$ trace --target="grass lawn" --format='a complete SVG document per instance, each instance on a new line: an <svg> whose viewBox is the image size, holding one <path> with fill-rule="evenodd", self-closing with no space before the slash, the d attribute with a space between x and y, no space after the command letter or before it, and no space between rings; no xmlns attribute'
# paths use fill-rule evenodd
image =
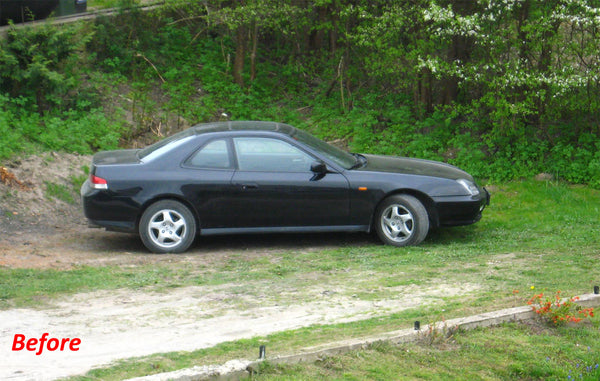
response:
<svg viewBox="0 0 600 381"><path fill-rule="evenodd" d="M423 343L395 346L386 343L374 345L365 350L350 352L340 356L325 358L317 362L283 366L264 363L253 379L260 380L362 380L366 379L381 380L519 380L600 380L600 331L597 324L579 327L547 328L542 326L511 323L503 326L457 333L450 338L444 338L432 343Z"/></svg>
<svg viewBox="0 0 600 381"><path fill-rule="evenodd" d="M313 251L302 249L282 249L250 257L244 256L243 250L206 267L166 262L149 266L123 266L85 267L69 271L0 269L0 307L33 306L43 300L79 292L106 289L168 290L189 285L213 285L250 295L259 295L264 304L292 304L310 300L314 284L358 300L384 301L400 297L406 289L457 288L461 291L428 300L420 307L352 323L308 327L267 337L222 344L216 347L190 353L160 355L123 362L114 368L92 371L89 376L105 379L118 379L197 365L223 362L235 358L255 359L259 343L268 342L269 354L288 354L300 348L350 337L357 337L409 327L415 319L427 323L525 304L534 291L551 293L561 289L563 296L591 293L594 285L600 284L600 233L600 190L549 182L522 181L490 186L493 201L480 222L471 226L441 229L431 233L421 246L402 249L379 245L376 240ZM470 375L475 379L530 379L567 378L569 370L576 371L576 365L595 366L600 353L597 325L532 333L527 327L511 326L459 334L447 346L385 348L385 357L380 347L311 365L300 365L309 373L301 373L296 367L266 369L264 377L303 379L315 377L352 379L371 378L402 378L404 368L408 378L441 379L462 379ZM459 371L463 363L472 363L473 370ZM371 362L378 369L370 373Z"/></svg>

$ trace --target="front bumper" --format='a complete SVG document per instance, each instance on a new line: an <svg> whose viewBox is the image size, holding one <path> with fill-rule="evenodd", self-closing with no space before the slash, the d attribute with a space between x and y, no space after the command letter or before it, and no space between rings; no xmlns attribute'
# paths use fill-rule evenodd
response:
<svg viewBox="0 0 600 381"><path fill-rule="evenodd" d="M482 205L480 210L482 211L489 205L491 200L491 196L488 190L484 187L482 187L482 189L485 195L485 203L483 204Z"/></svg>
<svg viewBox="0 0 600 381"><path fill-rule="evenodd" d="M487 189L482 187L478 196L446 197L435 199L435 206L437 213L437 225L442 226L456 226L473 224L479 221L482 217L483 210L490 204L491 196Z"/></svg>

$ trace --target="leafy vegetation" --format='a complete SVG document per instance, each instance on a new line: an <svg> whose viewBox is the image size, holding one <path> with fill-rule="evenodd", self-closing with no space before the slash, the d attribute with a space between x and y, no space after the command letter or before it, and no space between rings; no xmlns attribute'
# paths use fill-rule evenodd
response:
<svg viewBox="0 0 600 381"><path fill-rule="evenodd" d="M304 128L324 138L346 142L352 150L439 159L462 167L478 177L495 181L529 177L545 172L570 182L600 186L599 92L598 72L600 3L596 1L482 0L467 2L457 0L379 1L306 1L249 0L242 2L170 0L152 13L136 9L74 25L11 29L0 45L0 159L35 149L86 152L129 145L140 136L159 137L194 123L222 119L255 119L283 121ZM125 10L133 1L118 1Z"/></svg>
<svg viewBox="0 0 600 381"><path fill-rule="evenodd" d="M47 24L34 28L9 29L6 39L0 41L0 129L2 133L0 148L0 158L6 158L22 151L30 152L37 149L70 151L84 153L90 153L98 149L116 148L124 123L105 113L99 102L99 96L84 79L85 75L81 70L87 61L87 56L83 51L85 44L93 35L81 25L58 28Z"/></svg>

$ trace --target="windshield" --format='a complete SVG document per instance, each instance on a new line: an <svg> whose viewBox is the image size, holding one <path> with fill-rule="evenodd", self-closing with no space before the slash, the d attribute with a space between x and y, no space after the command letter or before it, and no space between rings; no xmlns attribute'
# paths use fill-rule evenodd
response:
<svg viewBox="0 0 600 381"><path fill-rule="evenodd" d="M175 134L167 138L157 142L138 151L138 157L140 160L146 158L146 157L171 143L185 138L194 135L195 131L191 128Z"/></svg>
<svg viewBox="0 0 600 381"><path fill-rule="evenodd" d="M355 166L357 159L352 155L313 136L301 130L296 130L296 133L291 137L311 147L325 156L329 159L345 169L350 169Z"/></svg>

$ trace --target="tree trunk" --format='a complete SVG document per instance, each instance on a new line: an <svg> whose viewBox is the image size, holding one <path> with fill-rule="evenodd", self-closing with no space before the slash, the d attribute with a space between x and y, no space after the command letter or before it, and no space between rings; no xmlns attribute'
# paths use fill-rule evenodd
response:
<svg viewBox="0 0 600 381"><path fill-rule="evenodd" d="M335 56L337 48L338 30L339 18L339 13L338 9L332 9L330 13L331 15L330 22L331 20L332 27L329 32L329 45L330 55L333 59Z"/></svg>
<svg viewBox="0 0 600 381"><path fill-rule="evenodd" d="M428 68L424 68L418 73L417 78L417 113L422 116L423 113L428 114L433 112L432 91L432 77L431 72Z"/></svg>
<svg viewBox="0 0 600 381"><path fill-rule="evenodd" d="M310 44L310 50L320 50L323 48L323 44L325 31L323 28L323 26L326 22L328 18L328 11L327 7L320 6L316 8L317 14L317 28L312 30L309 38Z"/></svg>
<svg viewBox="0 0 600 381"><path fill-rule="evenodd" d="M258 24L255 20L253 23L254 24L252 34L252 48L250 57L251 61L250 60L251 66L251 72L250 81L253 82L256 76L256 59L257 53L258 35L259 29Z"/></svg>
<svg viewBox="0 0 600 381"><path fill-rule="evenodd" d="M243 73L245 57L246 53L247 37L247 30L245 26L239 26L236 32L236 48L234 60L233 72L234 80L240 87L244 87Z"/></svg>
<svg viewBox="0 0 600 381"><path fill-rule="evenodd" d="M463 65L471 60L471 52L473 44L472 38L464 35L453 35L452 42L448 50L446 58L448 63L453 64L457 61L460 61ZM457 100L459 93L459 82L458 78L454 76L450 76L445 78L442 83L443 87L440 103L447 105ZM468 16L473 14L476 10L477 2L469 0L454 0L452 3L452 8L456 16Z"/></svg>

